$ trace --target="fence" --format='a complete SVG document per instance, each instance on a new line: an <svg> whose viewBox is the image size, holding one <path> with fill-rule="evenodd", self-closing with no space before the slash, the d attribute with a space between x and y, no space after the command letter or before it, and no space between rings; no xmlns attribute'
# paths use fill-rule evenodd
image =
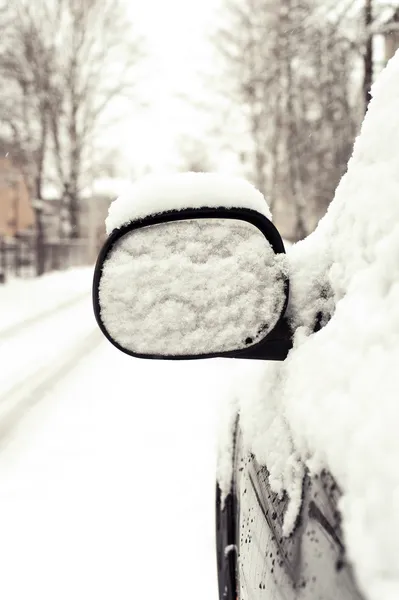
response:
<svg viewBox="0 0 399 600"><path fill-rule="evenodd" d="M21 237L9 239L0 237L0 283L4 282L10 277L31 277L36 275L37 252L35 239L31 237ZM48 272L88 264L88 247L87 240L64 240L55 242L44 242L41 248L43 259L44 272Z"/></svg>

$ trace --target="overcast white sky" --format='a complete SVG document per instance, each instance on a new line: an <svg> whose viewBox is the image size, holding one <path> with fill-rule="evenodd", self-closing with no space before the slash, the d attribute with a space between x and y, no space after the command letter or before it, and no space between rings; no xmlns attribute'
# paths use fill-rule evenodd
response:
<svg viewBox="0 0 399 600"><path fill-rule="evenodd" d="M120 125L109 130L105 138L107 143L120 149L122 170L130 177L141 174L147 168L162 170L173 168L177 163L176 140L181 135L204 137L210 125L209 114L192 107L189 101L184 102L178 95L185 95L199 103L202 99L212 100L212 90L204 75L213 75L216 55L209 38L216 25L221 0L124 0L133 25L146 39L148 58L142 68L140 79L140 88L149 107L140 111L133 105L129 116L123 119ZM232 165L228 161L217 166L223 170L236 169L236 163ZM234 124L228 121L225 129L231 131ZM327 9L331 10L331 0L326 0ZM348 0L341 0L346 7Z"/></svg>
<svg viewBox="0 0 399 600"><path fill-rule="evenodd" d="M176 161L174 153L176 137L183 133L201 136L206 128L206 116L192 108L189 103L179 99L179 95L185 94L197 100L207 94L201 74L211 72L214 53L208 37L214 24L219 0L126 0L127 8L133 23L146 39L148 58L143 66L141 89L149 105L147 109L139 112L133 106L130 118L123 120L123 124L114 129L109 141L113 144L116 140L127 163L140 170L149 165L156 169L170 169Z"/></svg>

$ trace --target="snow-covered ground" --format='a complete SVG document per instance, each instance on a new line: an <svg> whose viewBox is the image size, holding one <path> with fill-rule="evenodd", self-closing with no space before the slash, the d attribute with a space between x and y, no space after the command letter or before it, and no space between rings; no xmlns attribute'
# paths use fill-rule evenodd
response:
<svg viewBox="0 0 399 600"><path fill-rule="evenodd" d="M28 280L20 279L13 279L4 285L0 285L0 336L14 334L20 323L24 329L28 320L38 319L52 311L79 300L88 294L91 284L90 274L93 270L89 267L84 267L46 274L41 277Z"/></svg>
<svg viewBox="0 0 399 600"><path fill-rule="evenodd" d="M130 599L134 598L217 599L217 582L214 545L215 438L217 405L229 386L232 363L220 360L179 363L142 361L123 355L104 340L96 328L88 294L74 303L66 302L90 287L91 269L84 275L77 271L55 277L60 285L75 291L64 297L60 310L48 304L49 315L34 319L35 311L20 313L26 324L0 338L1 383L0 442L0 594L8 600L35 598L46 600ZM11 302L13 289L19 294L27 293L34 282L20 282L0 290ZM48 281L44 278L35 282L38 304L49 294Z"/></svg>

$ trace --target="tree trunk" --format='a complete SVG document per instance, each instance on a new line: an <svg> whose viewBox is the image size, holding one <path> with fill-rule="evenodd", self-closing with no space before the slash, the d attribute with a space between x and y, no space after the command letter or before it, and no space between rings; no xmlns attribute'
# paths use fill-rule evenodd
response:
<svg viewBox="0 0 399 600"><path fill-rule="evenodd" d="M285 106L287 123L286 138L286 154L288 161L288 187L295 209L295 235L298 240L302 239L307 236L306 217L306 206L303 196L301 176L297 146L300 142L297 125L297 116L294 102L294 95L296 88L295 84L292 64L292 60L295 54L291 45L291 40L288 34L284 40L284 48L283 57L285 65ZM283 31L289 31L292 26L290 22L290 15L292 11L295 15L295 3L289 2L287 6L289 10L283 13L281 21L283 25Z"/></svg>
<svg viewBox="0 0 399 600"><path fill-rule="evenodd" d="M45 236L43 220L43 210L42 206L43 196L43 181L45 158L47 142L48 130L47 112L48 108L46 100L41 105L40 115L41 119L40 143L38 152L37 171L35 179L35 198L37 205L35 208L36 234L36 275L39 276L45 272Z"/></svg>
<svg viewBox="0 0 399 600"><path fill-rule="evenodd" d="M371 97L370 92L373 81L373 36L370 30L373 19L373 13L372 0L365 0L364 15L365 30L367 38L364 59L364 78L363 87L365 111L366 113Z"/></svg>
<svg viewBox="0 0 399 600"><path fill-rule="evenodd" d="M69 204L70 224L71 228L70 237L73 239L78 239L80 236L80 212L79 199L78 195L76 191L69 191Z"/></svg>
<svg viewBox="0 0 399 600"><path fill-rule="evenodd" d="M43 225L42 212L41 208L35 208L35 215L36 235L35 244L36 272L36 276L40 276L44 274L45 270L45 258L44 229Z"/></svg>

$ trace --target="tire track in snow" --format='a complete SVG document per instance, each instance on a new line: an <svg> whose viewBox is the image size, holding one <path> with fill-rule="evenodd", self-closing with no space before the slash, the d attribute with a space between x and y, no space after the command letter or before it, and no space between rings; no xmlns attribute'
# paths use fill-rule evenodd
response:
<svg viewBox="0 0 399 600"><path fill-rule="evenodd" d="M69 349L49 365L42 366L20 383L16 385L2 397L0 397L0 446L3 446L7 439L24 416L28 410L32 408L78 365L80 361L97 348L103 339L100 332L94 326L92 331L85 335L81 341Z"/></svg>
<svg viewBox="0 0 399 600"><path fill-rule="evenodd" d="M55 306L49 310L45 310L26 319L18 322L0 331L0 343L4 342L6 339L18 334L31 326L33 326L46 319L51 317L64 310L72 307L80 302L90 294L87 291L74 297Z"/></svg>

